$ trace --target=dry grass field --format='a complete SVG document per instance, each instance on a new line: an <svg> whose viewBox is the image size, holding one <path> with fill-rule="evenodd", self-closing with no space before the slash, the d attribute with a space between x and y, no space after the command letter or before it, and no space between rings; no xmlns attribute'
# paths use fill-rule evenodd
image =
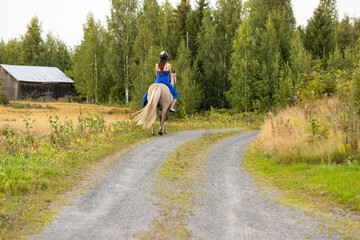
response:
<svg viewBox="0 0 360 240"><path fill-rule="evenodd" d="M49 123L49 116L55 115L60 117L60 120L71 119L76 127L77 123L77 120L81 110L84 117L88 116L88 112L92 115L98 114L102 114L107 123L110 123L130 119L130 109L126 108L113 107L109 107L91 104L68 103L54 102L38 102L16 101L10 103L14 106L25 106L27 107L18 109L13 107L8 107L0 106L0 132L7 127L14 129L25 129L25 125L23 121L24 114L29 114L29 116L32 120L36 120L33 125L33 130L40 135L49 134L51 130L51 126Z"/></svg>
<svg viewBox="0 0 360 240"><path fill-rule="evenodd" d="M275 115L270 113L261 128L261 132L258 139L251 146L259 152L266 153L277 157L279 161L285 164L291 164L300 162L317 163L321 161L339 161L339 155L345 154L346 138L346 129L350 129L345 125L349 122L344 119L347 113L345 108L337 98L326 98L315 102L306 104L302 107L291 107L281 110Z"/></svg>

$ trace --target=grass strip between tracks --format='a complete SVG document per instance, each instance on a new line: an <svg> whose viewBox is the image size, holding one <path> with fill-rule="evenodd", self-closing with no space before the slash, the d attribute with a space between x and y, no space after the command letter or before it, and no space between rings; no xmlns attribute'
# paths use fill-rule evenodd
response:
<svg viewBox="0 0 360 240"><path fill-rule="evenodd" d="M203 193L202 171L210 153L211 146L220 140L227 137L240 134L245 130L237 130L218 133L205 132L200 138L185 143L176 149L167 159L162 165L158 175L155 179L155 189L156 204L158 208L159 216L153 220L152 229L148 232L139 232L134 236L142 239L186 239L194 237L191 231L187 227L188 220L192 213L194 206L202 204L198 200L199 195Z"/></svg>

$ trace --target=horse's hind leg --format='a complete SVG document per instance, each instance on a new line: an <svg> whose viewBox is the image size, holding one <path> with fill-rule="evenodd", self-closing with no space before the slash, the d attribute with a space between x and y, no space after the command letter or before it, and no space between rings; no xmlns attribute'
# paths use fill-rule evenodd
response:
<svg viewBox="0 0 360 240"><path fill-rule="evenodd" d="M163 135L163 120L162 111L160 114L160 128L158 133L159 135Z"/></svg>
<svg viewBox="0 0 360 240"><path fill-rule="evenodd" d="M166 133L165 129L165 125L164 124L166 120L166 116L167 110L164 111L163 109L160 114L160 129L159 134L162 135Z"/></svg>

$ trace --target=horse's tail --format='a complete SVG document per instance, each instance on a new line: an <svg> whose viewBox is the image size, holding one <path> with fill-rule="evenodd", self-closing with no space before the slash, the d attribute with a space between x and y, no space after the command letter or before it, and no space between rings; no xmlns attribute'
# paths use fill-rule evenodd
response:
<svg viewBox="0 0 360 240"><path fill-rule="evenodd" d="M137 123L137 125L142 125L144 129L145 128L149 128L150 127L155 123L156 119L157 111L156 113L158 103L161 95L161 88L157 85L153 90L149 98L148 103L143 109L139 111L139 113L134 119Z"/></svg>

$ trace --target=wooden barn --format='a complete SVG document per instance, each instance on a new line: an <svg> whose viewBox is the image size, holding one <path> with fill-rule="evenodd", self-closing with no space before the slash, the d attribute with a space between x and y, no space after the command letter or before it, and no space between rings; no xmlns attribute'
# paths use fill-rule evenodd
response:
<svg viewBox="0 0 360 240"><path fill-rule="evenodd" d="M44 96L48 99L56 99L65 97L70 95L71 84L75 82L66 76L62 71L55 67L26 66L14 65L10 65L0 64L0 75L1 85L4 92L13 100L17 100L29 96L36 91L41 95L39 96Z"/></svg>

